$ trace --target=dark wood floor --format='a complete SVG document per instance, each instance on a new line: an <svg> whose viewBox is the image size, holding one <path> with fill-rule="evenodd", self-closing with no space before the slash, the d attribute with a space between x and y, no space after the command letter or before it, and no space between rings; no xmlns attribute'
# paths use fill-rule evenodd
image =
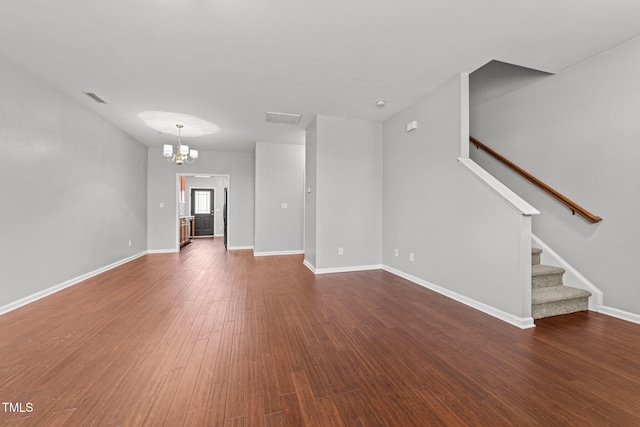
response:
<svg viewBox="0 0 640 427"><path fill-rule="evenodd" d="M33 412L5 412L0 406L0 424L12 426L359 426L498 426L503 425L526 426L640 426L640 326L591 312L539 320L535 329L520 330L383 271L376 271L315 276L303 266L301 256L253 257L250 251L225 252L219 240L197 240L178 254L151 254L0 317L0 401L33 405Z"/></svg>

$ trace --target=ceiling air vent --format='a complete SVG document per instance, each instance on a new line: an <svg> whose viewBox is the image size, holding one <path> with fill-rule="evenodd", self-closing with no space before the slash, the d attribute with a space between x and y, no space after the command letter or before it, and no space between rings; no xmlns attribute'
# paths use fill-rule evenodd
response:
<svg viewBox="0 0 640 427"><path fill-rule="evenodd" d="M299 121L302 115L289 113L272 112L266 112L266 122L275 123L287 124L296 125Z"/></svg>
<svg viewBox="0 0 640 427"><path fill-rule="evenodd" d="M105 102L101 97L100 98L97 94L89 92L82 92L86 95L91 98L98 103L106 104L106 100Z"/></svg>

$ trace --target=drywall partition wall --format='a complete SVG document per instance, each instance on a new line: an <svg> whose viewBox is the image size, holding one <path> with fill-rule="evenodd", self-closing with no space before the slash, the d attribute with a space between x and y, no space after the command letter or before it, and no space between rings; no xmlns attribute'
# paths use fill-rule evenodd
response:
<svg viewBox="0 0 640 427"><path fill-rule="evenodd" d="M527 266L521 261L527 257L524 241L529 243L530 217L523 216L459 163L461 130L466 79L456 76L420 101L384 123L383 180L384 201L383 212L383 247L382 260L386 269L455 297L521 327L531 326L530 313L530 286L523 282ZM417 120L418 128L407 133L407 123Z"/></svg>
<svg viewBox="0 0 640 427"><path fill-rule="evenodd" d="M298 145L257 142L256 147L256 178L255 189L256 193L255 210L255 235L254 252L259 255L263 255L283 253L301 253L303 249L304 191L304 146Z"/></svg>
<svg viewBox="0 0 640 427"><path fill-rule="evenodd" d="M192 164L184 164L180 166L167 162L163 156L161 146L150 146L148 152L148 222L149 250L153 252L178 251L177 232L178 222L177 178L178 174L212 174L229 175L228 212L229 217L228 228L228 249L253 248L254 224L254 212L255 158L253 152L234 152L199 150L199 158Z"/></svg>
<svg viewBox="0 0 640 427"><path fill-rule="evenodd" d="M0 198L0 309L35 294L41 295L75 282L78 278L143 253L147 250L146 217L146 148L78 102L68 98L5 59L0 57L0 176L3 186Z"/></svg>
<svg viewBox="0 0 640 427"><path fill-rule="evenodd" d="M339 271L366 268L380 268L382 213L382 124L364 120L355 120L326 116L317 116L316 123L316 272ZM342 247L342 255L338 252Z"/></svg>
<svg viewBox="0 0 640 427"><path fill-rule="evenodd" d="M305 140L305 196L304 219L304 264L315 272L316 260L316 238L317 222L316 209L317 175L316 171L317 155L317 118L314 119L306 131Z"/></svg>
<svg viewBox="0 0 640 427"><path fill-rule="evenodd" d="M604 306L635 315L636 322L640 317L640 288L637 284L636 263L640 254L637 211L640 207L640 181L637 173L640 162L640 121L638 117L640 110L640 39L635 39L553 76L547 77L530 85L480 104L474 101L471 111L471 133L492 148L604 220L596 224L589 224L578 216L573 216L565 207L472 147L472 157L542 212L533 222L533 232L604 293Z"/></svg>

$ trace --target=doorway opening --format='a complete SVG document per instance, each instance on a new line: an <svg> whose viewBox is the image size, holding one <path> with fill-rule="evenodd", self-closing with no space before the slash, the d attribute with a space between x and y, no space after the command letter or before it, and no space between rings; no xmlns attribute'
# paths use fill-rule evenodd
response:
<svg viewBox="0 0 640 427"><path fill-rule="evenodd" d="M228 213L228 199L227 194L230 189L230 175L213 174L177 174L177 218L178 228L187 221L189 225L188 242L195 238L222 238L226 249L229 238L228 233L228 221L233 220ZM177 248L184 246L180 232L177 229L176 234Z"/></svg>

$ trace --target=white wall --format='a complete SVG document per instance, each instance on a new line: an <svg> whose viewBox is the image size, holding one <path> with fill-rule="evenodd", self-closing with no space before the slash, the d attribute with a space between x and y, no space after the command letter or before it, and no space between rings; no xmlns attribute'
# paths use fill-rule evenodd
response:
<svg viewBox="0 0 640 427"><path fill-rule="evenodd" d="M523 231L530 227L530 217L524 217L459 164L461 130L464 115L462 97L465 93L466 80L456 76L422 100L384 123L384 175L383 239L382 260L386 268L441 288L448 294L455 294L468 301L477 302L507 314L503 318L516 324L526 324L530 318L530 285L521 283L528 258L530 275L530 256L523 247ZM406 133L406 124L414 120L418 121L418 129ZM409 252L414 253L415 262L409 260ZM393 255L396 248L400 256Z"/></svg>
<svg viewBox="0 0 640 427"><path fill-rule="evenodd" d="M298 145L257 142L255 155L256 163L256 178L255 189L256 193L255 210L255 235L254 252L261 254L283 252L303 252L304 190L304 161L305 157L304 146ZM286 209L282 208L283 203L287 205Z"/></svg>
<svg viewBox="0 0 640 427"><path fill-rule="evenodd" d="M315 165L306 164L309 171L315 167L315 189L309 184L315 192L315 252L317 269L334 269L380 266L381 235L382 177L382 123L325 116L317 116L315 124L316 134L310 148L313 152L313 142L315 142ZM343 247L343 255L338 254L338 247ZM313 153L307 160L314 158Z"/></svg>
<svg viewBox="0 0 640 427"><path fill-rule="evenodd" d="M178 208L177 203L177 174L214 174L229 175L228 210L228 245L229 249L240 248L253 248L254 216L255 157L253 152L231 152L199 150L199 158L195 163L178 166L167 162L162 154L162 147L149 147L148 161L148 246L150 251L177 251ZM165 204L163 208L159 207L161 203Z"/></svg>
<svg viewBox="0 0 640 427"><path fill-rule="evenodd" d="M305 201L304 224L305 229L304 234L304 248L305 264L314 269L316 265L316 248L317 216L316 212L317 206L317 184L317 118L314 119L306 131L305 140Z"/></svg>
<svg viewBox="0 0 640 427"><path fill-rule="evenodd" d="M146 148L79 103L64 96L0 56L0 180L4 183L0 197L0 308L21 299L141 253L147 249L146 209L146 181L147 171Z"/></svg>
<svg viewBox="0 0 640 427"><path fill-rule="evenodd" d="M635 39L554 76L548 77L498 98L474 105L471 110L471 134L526 170L597 215L604 218L603 222L593 225L573 215L563 206L539 190L472 148L473 158L541 211L541 215L533 220L533 232L604 292L604 305L631 313L640 314L640 288L635 267L640 251L637 213L640 206L640 182L638 178L640 121L640 39Z"/></svg>

